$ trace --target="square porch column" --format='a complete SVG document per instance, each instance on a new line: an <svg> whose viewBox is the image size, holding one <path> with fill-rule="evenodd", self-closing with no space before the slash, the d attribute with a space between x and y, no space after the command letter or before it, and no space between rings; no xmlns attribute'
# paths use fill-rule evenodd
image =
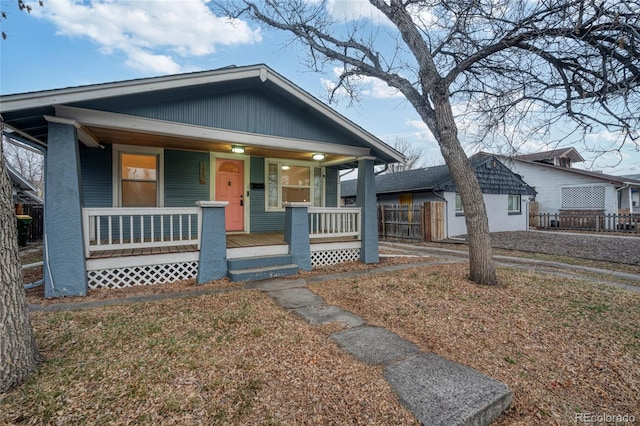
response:
<svg viewBox="0 0 640 426"><path fill-rule="evenodd" d="M88 287L82 225L82 204L81 179L77 130L73 125L51 122L48 125L48 146L45 158L44 260L43 270L45 285L45 297L78 296L86 295Z"/></svg>
<svg viewBox="0 0 640 426"><path fill-rule="evenodd" d="M311 205L310 203L300 202L291 202L289 203L284 203L285 211L285 216L284 239L288 243L293 263L297 265L301 270L312 270L309 232L309 222L308 209Z"/></svg>
<svg viewBox="0 0 640 426"><path fill-rule="evenodd" d="M199 201L195 203L202 209L202 217L200 243L199 263L196 283L200 285L211 281L223 278L227 275L226 240L225 221L225 209L228 204L228 201Z"/></svg>
<svg viewBox="0 0 640 426"><path fill-rule="evenodd" d="M357 206L361 208L362 213L361 234L361 245L360 258L362 262L367 264L379 262L378 234L377 215L374 163L374 157L366 157L358 160L358 172L356 202Z"/></svg>

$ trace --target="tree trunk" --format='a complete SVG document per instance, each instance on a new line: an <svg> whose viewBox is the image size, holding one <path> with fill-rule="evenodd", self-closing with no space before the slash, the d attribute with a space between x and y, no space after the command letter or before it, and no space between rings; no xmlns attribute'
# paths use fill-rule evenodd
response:
<svg viewBox="0 0 640 426"><path fill-rule="evenodd" d="M438 133L437 137L443 156L458 189L462 201L469 244L469 255L470 279L474 282L487 285L496 285L497 281L495 266L492 256L492 252L487 214L482 192L479 183L471 165L458 139L457 130L446 87L437 87L433 94L435 117Z"/></svg>
<svg viewBox="0 0 640 426"><path fill-rule="evenodd" d="M6 169L4 154L0 143L0 394L20 384L33 372L37 369L42 360L37 348L32 327L29 320L28 307L23 286L22 274L18 248L16 222L13 207L12 187Z"/></svg>

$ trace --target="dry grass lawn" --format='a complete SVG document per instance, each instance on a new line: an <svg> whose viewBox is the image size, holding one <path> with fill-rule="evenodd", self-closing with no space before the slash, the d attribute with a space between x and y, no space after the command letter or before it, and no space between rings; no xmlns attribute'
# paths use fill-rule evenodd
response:
<svg viewBox="0 0 640 426"><path fill-rule="evenodd" d="M338 348L328 336L340 328L337 324L314 328L258 292L239 289L233 292L149 303L104 307L81 311L31 314L38 343L47 360L40 372L18 389L0 396L0 424L404 424L416 423L382 378L382 368L359 363ZM500 268L501 287L482 287L466 281L467 265L463 263L364 275L313 284L309 287L328 302L359 315L371 324L386 327L418 345L424 352L432 352L474 368L508 384L514 391L514 404L496 423L502 425L575 424L575 413L626 414L640 421L640 293L575 280ZM184 291L194 285L184 283L162 289L147 287L118 291L119 297L147 292ZM347 265L316 272L342 272L355 267ZM94 292L87 299L107 298L107 292ZM230 284L223 279L209 286L224 287ZM30 294L31 302L37 302L37 295Z"/></svg>
<svg viewBox="0 0 640 426"><path fill-rule="evenodd" d="M510 409L495 423L501 425L576 424L576 413L593 413L634 416L640 422L640 294L568 279L503 269L498 272L503 285L497 288L478 286L465 279L467 268L464 264L415 269L391 274L377 274L364 279L352 279L314 284L310 288L329 302L359 315L370 324L388 328L416 344L425 352L433 352L452 360L472 367L508 384L514 390L514 401Z"/></svg>

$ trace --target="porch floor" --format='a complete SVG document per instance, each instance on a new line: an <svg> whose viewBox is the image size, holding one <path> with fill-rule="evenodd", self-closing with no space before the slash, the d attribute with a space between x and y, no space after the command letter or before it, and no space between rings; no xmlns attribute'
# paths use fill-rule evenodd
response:
<svg viewBox="0 0 640 426"><path fill-rule="evenodd" d="M228 249L233 248L255 247L264 246L285 245L284 237L284 233L251 233L249 234L240 233L236 234L226 234L226 245ZM197 245L193 244L194 245L157 247L132 249L106 250L96 251L91 253L89 259L95 259L158 254L180 253L198 251ZM312 243L342 242L349 241L355 241L354 238L322 238L312 240Z"/></svg>

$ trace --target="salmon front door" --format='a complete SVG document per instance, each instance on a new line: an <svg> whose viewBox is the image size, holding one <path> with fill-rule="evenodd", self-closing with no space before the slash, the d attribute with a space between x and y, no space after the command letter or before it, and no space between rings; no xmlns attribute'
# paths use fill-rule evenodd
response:
<svg viewBox="0 0 640 426"><path fill-rule="evenodd" d="M226 220L226 231L244 231L244 160L216 159L216 192L215 196L217 201L229 201L225 214Z"/></svg>

